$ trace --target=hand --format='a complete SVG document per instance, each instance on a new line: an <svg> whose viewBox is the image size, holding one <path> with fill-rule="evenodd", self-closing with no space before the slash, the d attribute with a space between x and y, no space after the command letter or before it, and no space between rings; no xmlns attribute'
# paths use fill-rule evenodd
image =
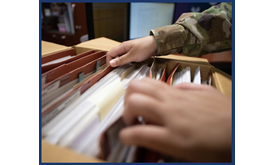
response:
<svg viewBox="0 0 275 165"><path fill-rule="evenodd" d="M157 52L157 45L155 40L153 36L149 36L142 38L128 41L124 42L116 47L115 47L108 52L107 51L106 58L107 64L109 64L113 67L119 66L131 62L140 62L145 60L152 56L155 56Z"/></svg>
<svg viewBox="0 0 275 165"><path fill-rule="evenodd" d="M127 125L132 125L136 120L137 116L141 116L155 125L134 125L123 129L120 133L120 138L123 143L127 145L132 145L141 146L182 160L194 162L218 162L231 161L231 99L224 95L213 87L206 85L198 85L190 83L183 83L176 86L169 86L162 82L147 78L131 81L125 95L124 109L123 119Z"/></svg>

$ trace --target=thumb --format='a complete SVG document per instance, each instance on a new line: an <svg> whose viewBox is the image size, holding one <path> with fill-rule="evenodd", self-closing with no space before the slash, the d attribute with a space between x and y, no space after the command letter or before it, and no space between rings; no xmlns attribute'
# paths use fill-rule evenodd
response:
<svg viewBox="0 0 275 165"><path fill-rule="evenodd" d="M115 57L117 58L111 60L110 63L111 66L114 67L120 66L126 64L130 62L132 62L131 56L129 56L129 53L126 54L119 57Z"/></svg>

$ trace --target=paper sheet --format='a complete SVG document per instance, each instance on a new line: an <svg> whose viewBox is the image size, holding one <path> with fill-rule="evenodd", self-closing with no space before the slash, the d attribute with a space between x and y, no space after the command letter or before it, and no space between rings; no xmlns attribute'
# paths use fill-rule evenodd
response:
<svg viewBox="0 0 275 165"><path fill-rule="evenodd" d="M121 97L125 90L123 84L118 80L115 81L107 86L102 90L95 95L89 98L88 101L89 101L99 107L99 111L100 119L103 120L106 115L119 99Z"/></svg>
<svg viewBox="0 0 275 165"><path fill-rule="evenodd" d="M173 84L174 86L184 82L186 82L190 83L191 81L191 72L190 67L186 67L186 69L183 69L183 70L179 72L175 72L174 75L173 80Z"/></svg>
<svg viewBox="0 0 275 165"><path fill-rule="evenodd" d="M201 79L200 70L200 66L196 69L193 81L193 83L198 84L200 85L201 83Z"/></svg>
<svg viewBox="0 0 275 165"><path fill-rule="evenodd" d="M74 56L67 56L60 58L46 63L42 64L42 66L46 66L52 64L58 63L64 61L73 57Z"/></svg>

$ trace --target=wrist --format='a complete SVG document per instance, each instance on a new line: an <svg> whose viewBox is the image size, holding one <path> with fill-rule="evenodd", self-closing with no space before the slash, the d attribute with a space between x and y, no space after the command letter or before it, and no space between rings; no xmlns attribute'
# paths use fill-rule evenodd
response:
<svg viewBox="0 0 275 165"><path fill-rule="evenodd" d="M150 45L150 49L152 50L151 55L152 56L156 56L157 54L157 41L156 41L154 36L151 35L146 37L148 38Z"/></svg>

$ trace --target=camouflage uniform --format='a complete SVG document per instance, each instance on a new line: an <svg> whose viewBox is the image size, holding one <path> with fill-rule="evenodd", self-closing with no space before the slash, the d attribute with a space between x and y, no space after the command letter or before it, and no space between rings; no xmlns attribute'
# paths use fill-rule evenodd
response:
<svg viewBox="0 0 275 165"><path fill-rule="evenodd" d="M157 43L157 55L163 55L177 53L183 54L189 56L199 56L205 54L216 52L219 52L231 49L231 30L232 8L231 3L221 3L206 10L201 13L183 13L178 19L175 24L166 26L159 28L154 29L150 31L150 35L154 35Z"/></svg>

